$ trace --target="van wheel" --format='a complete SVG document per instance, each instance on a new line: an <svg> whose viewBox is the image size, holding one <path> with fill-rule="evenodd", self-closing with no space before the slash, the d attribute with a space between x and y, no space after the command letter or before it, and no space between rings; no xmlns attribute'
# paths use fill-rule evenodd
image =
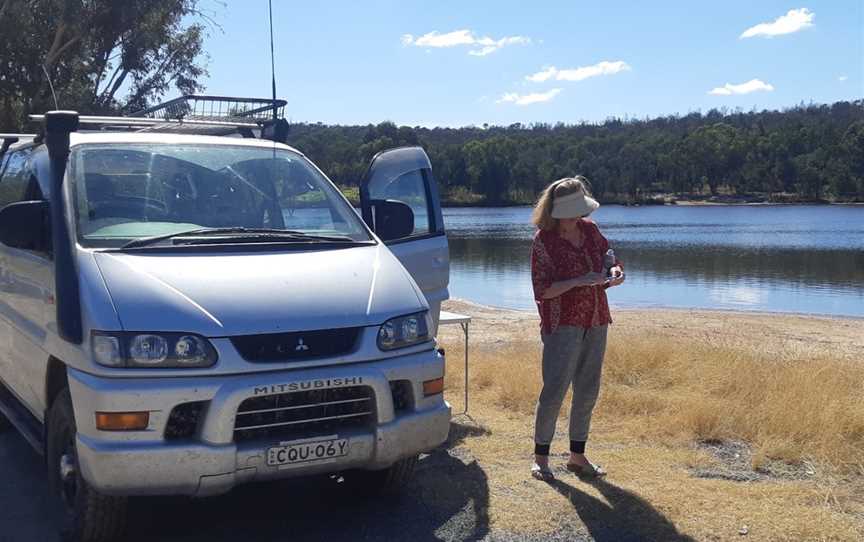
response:
<svg viewBox="0 0 864 542"><path fill-rule="evenodd" d="M79 469L75 440L77 432L69 389L64 389L54 402L49 412L47 442L47 461L49 480L52 492L58 497L62 504L63 514L63 538L78 542L104 542L119 538L125 526L127 506L127 498L101 495L85 481Z"/></svg>
<svg viewBox="0 0 864 542"><path fill-rule="evenodd" d="M412 478L420 456L416 455L398 461L386 469L375 471L363 471L363 477L364 487L367 491L383 495L395 495L399 494Z"/></svg>

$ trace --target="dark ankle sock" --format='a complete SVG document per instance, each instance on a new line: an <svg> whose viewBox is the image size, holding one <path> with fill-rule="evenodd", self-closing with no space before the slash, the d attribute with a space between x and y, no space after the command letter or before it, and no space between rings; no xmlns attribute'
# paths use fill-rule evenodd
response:
<svg viewBox="0 0 864 542"><path fill-rule="evenodd" d="M572 453L585 454L585 449L586 441L570 441L570 450Z"/></svg>
<svg viewBox="0 0 864 542"><path fill-rule="evenodd" d="M534 451L535 455L540 455L549 456L550 452L551 445L547 444L546 445L536 444L535 442L535 449Z"/></svg>

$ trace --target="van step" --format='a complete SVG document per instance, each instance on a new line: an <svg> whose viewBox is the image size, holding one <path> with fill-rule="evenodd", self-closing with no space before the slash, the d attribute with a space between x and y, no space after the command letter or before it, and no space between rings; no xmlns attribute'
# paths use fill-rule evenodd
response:
<svg viewBox="0 0 864 542"><path fill-rule="evenodd" d="M44 433L42 423L30 413L12 393L0 381L0 411L9 421L22 435L25 439L40 455L44 455Z"/></svg>

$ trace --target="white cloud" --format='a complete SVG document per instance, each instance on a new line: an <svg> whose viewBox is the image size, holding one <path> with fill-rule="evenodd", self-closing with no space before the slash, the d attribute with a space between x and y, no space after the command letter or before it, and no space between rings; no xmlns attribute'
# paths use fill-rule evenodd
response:
<svg viewBox="0 0 864 542"><path fill-rule="evenodd" d="M769 92L774 90L773 86L758 79L753 79L747 82L735 85L728 83L721 87L717 87L709 91L707 94L721 96L740 95L744 95L759 91L767 91Z"/></svg>
<svg viewBox="0 0 864 542"><path fill-rule="evenodd" d="M769 38L775 36L793 33L812 26L815 14L805 7L798 9L791 9L784 15L779 17L772 22L758 24L745 30L738 38L742 39L760 36Z"/></svg>
<svg viewBox="0 0 864 542"><path fill-rule="evenodd" d="M841 75L837 78L839 82L844 82L849 79L847 75Z"/></svg>
<svg viewBox="0 0 864 542"><path fill-rule="evenodd" d="M563 90L559 88L555 88L546 92L521 95L516 93L506 93L495 103L512 103L522 106L551 101L553 99Z"/></svg>
<svg viewBox="0 0 864 542"><path fill-rule="evenodd" d="M557 70L554 66L546 68L541 71L529 76L525 76L527 80L535 82L544 82L556 76Z"/></svg>
<svg viewBox="0 0 864 542"><path fill-rule="evenodd" d="M611 75L632 69L625 61L618 61L602 61L596 64L589 66L578 67L573 69L559 69L553 66L547 67L537 73L527 76L526 79L533 82L544 82L548 80L567 81L579 81L593 77L604 75Z"/></svg>
<svg viewBox="0 0 864 542"><path fill-rule="evenodd" d="M464 46L472 47L468 54L475 56L486 56L508 45L526 45L531 43L531 39L523 36L509 36L498 39L494 39L488 36L478 37L470 30L464 29L446 33L433 31L418 37L405 33L401 38L401 43L405 46L411 46L431 48L446 48Z"/></svg>

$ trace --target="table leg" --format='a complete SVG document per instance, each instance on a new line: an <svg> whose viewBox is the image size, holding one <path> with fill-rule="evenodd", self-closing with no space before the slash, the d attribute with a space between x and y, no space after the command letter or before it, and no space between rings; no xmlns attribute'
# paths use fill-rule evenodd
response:
<svg viewBox="0 0 864 542"><path fill-rule="evenodd" d="M464 409L463 414L467 414L469 405L469 387L468 389L469 381L469 366L468 368L469 360L468 348L469 342L469 321L461 324L462 325L465 342L464 347Z"/></svg>

